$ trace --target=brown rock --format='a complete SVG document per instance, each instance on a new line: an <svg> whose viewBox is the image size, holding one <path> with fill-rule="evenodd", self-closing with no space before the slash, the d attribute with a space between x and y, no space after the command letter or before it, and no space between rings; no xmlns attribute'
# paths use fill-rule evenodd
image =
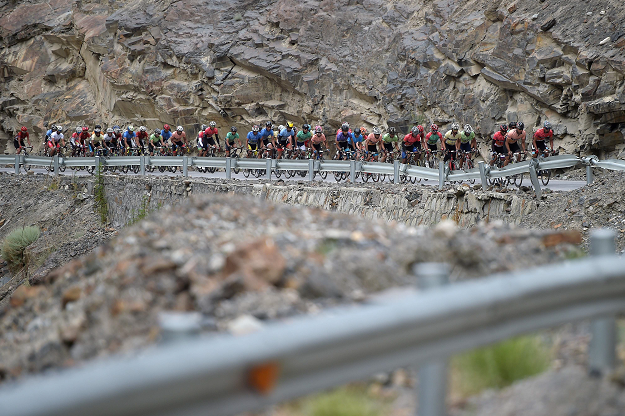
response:
<svg viewBox="0 0 625 416"><path fill-rule="evenodd" d="M13 307L19 307L23 305L26 301L28 299L36 297L43 289L42 287L34 286L29 286L21 285L15 290L11 296L10 301L10 305Z"/></svg>
<svg viewBox="0 0 625 416"><path fill-rule="evenodd" d="M173 261L164 259L163 258L159 258L155 260L146 264L141 267L141 271L144 275L148 276L154 274L174 270L177 266Z"/></svg>
<svg viewBox="0 0 625 416"><path fill-rule="evenodd" d="M563 243L576 244L580 244L582 241L582 237L580 232L576 230L567 230L558 232L546 235L542 238L542 242L545 247L552 247Z"/></svg>
<svg viewBox="0 0 625 416"><path fill-rule="evenodd" d="M222 272L225 278L238 274L243 277L245 288L249 290L256 290L264 288L269 284L275 284L279 282L286 266L286 262L272 239L262 238L240 246L227 257Z"/></svg>
<svg viewBox="0 0 625 416"><path fill-rule="evenodd" d="M514 13L517 9L517 5L518 4L514 3L507 7L509 8L507 9L509 13Z"/></svg>
<svg viewBox="0 0 625 416"><path fill-rule="evenodd" d="M82 294L82 290L81 288L77 286L73 286L68 289L63 293L62 300L63 308L68 303L76 301L80 298Z"/></svg>

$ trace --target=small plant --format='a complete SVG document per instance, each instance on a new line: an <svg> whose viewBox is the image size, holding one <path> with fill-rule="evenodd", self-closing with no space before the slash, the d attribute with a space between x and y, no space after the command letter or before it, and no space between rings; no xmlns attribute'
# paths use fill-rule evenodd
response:
<svg viewBox="0 0 625 416"><path fill-rule="evenodd" d="M418 113L413 116L413 120L412 121L414 125L424 125L424 127L428 119L424 113Z"/></svg>
<svg viewBox="0 0 625 416"><path fill-rule="evenodd" d="M25 264L24 251L28 246L38 239L40 232L39 228L34 226L29 226L14 230L6 236L2 246L1 254L2 258L6 261L12 273L16 272L23 268Z"/></svg>
<svg viewBox="0 0 625 416"><path fill-rule="evenodd" d="M366 391L352 387L343 387L327 393L320 394L304 400L302 404L303 414L307 416L375 416L382 415L384 408L383 403L375 400L367 395Z"/></svg>
<svg viewBox="0 0 625 416"><path fill-rule="evenodd" d="M58 190L60 186L60 183L61 181L59 177L55 177L50 183L47 188L48 190L53 191Z"/></svg>
<svg viewBox="0 0 625 416"><path fill-rule="evenodd" d="M150 199L148 195L144 195L142 199L141 205L136 215L134 209L132 211L132 218L127 225L132 225L145 218L149 215L151 211L149 207Z"/></svg>
<svg viewBox="0 0 625 416"><path fill-rule="evenodd" d="M462 394L466 396L475 394L487 388L503 388L518 380L538 374L547 369L549 364L549 354L546 348L536 336L524 336L507 340L489 347L473 350L454 358L452 366L457 386Z"/></svg>
<svg viewBox="0 0 625 416"><path fill-rule="evenodd" d="M104 178L102 174L101 169L96 169L96 179L94 187L94 204L96 212L100 217L102 225L106 225L108 221L108 205L106 199L105 191Z"/></svg>

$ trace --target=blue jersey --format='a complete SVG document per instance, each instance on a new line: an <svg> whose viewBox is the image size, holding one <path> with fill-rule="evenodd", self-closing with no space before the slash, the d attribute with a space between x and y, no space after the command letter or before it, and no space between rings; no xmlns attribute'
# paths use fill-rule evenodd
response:
<svg viewBox="0 0 625 416"><path fill-rule="evenodd" d="M360 134L357 136L354 134L352 134L350 143L359 143L364 141L364 135Z"/></svg>
<svg viewBox="0 0 625 416"><path fill-rule="evenodd" d="M123 133L123 138L129 140L127 139L132 139L136 137L136 136L134 132L135 131L131 131L127 130Z"/></svg>
<svg viewBox="0 0 625 416"><path fill-rule="evenodd" d="M50 129L46 132L46 136L49 137L51 136L52 132L52 130Z"/></svg>
<svg viewBox="0 0 625 416"><path fill-rule="evenodd" d="M268 138L270 139L273 138L274 134L273 130L271 129L263 128L259 133L262 139L264 140Z"/></svg>
<svg viewBox="0 0 625 416"><path fill-rule="evenodd" d="M163 130L165 129L161 130L161 137L162 137L164 142L167 142L170 138L172 134L173 133L169 130Z"/></svg>
<svg viewBox="0 0 625 416"><path fill-rule="evenodd" d="M262 136L261 136L260 132L256 133L255 133L252 131L250 131L247 136L247 140L251 143L258 143Z"/></svg>
<svg viewBox="0 0 625 416"><path fill-rule="evenodd" d="M289 131L285 128L281 130L277 139L283 142L287 141L292 140L293 137L295 137L295 133L294 129L291 129L291 131Z"/></svg>

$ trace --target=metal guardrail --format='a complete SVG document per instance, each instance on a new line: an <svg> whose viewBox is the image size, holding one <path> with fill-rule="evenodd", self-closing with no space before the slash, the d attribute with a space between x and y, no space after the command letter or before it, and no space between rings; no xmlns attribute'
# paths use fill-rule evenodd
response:
<svg viewBox="0 0 625 416"><path fill-rule="evenodd" d="M221 335L206 339L187 340L145 351L133 358L118 358L91 364L56 375L51 374L0 388L0 415L7 416L202 415L223 416L261 409L273 404L370 376L378 372L406 366L422 366L432 377L443 367L431 365L457 353L531 331L584 319L593 319L590 363L592 371L603 371L614 366L615 338L614 315L625 310L625 259L615 256L615 232L600 230L591 236L591 258L567 262L563 264L432 288L383 303L333 310L314 317L307 316L269 325L257 332L246 336ZM442 416L444 412L445 384L421 379L420 416ZM426 271L421 280L432 280L432 266Z"/></svg>
<svg viewBox="0 0 625 416"><path fill-rule="evenodd" d="M188 168L193 166L226 169L228 179L231 178L230 169L261 169L267 171L266 178L271 179L272 170L296 170L309 172L309 180L313 180L315 172L350 172L350 181L354 182L357 172L388 175L394 178L394 183L399 183L401 175L439 181L440 190L446 181L463 181L480 179L485 190L488 186L486 178L500 178L529 173L537 195L541 193L539 182L531 178L540 170L565 168L583 164L587 165L587 184L593 183L592 167L616 170L625 170L625 160L599 160L595 157L589 158L579 158L573 155L560 155L544 158L532 159L507 165L502 168L495 168L484 164L482 168L478 167L468 171L448 170L441 161L438 170L417 166L386 163L372 162L329 160L314 161L308 160L260 159L213 157L208 158L185 156L127 156L99 157L100 163L106 166L169 166L182 167L183 175L188 176ZM56 157L52 158L37 156L4 155L0 157L0 165L14 165L17 173L20 165L53 167L57 174L60 167L69 167L96 166L96 158L62 158ZM145 174L145 168L140 171Z"/></svg>

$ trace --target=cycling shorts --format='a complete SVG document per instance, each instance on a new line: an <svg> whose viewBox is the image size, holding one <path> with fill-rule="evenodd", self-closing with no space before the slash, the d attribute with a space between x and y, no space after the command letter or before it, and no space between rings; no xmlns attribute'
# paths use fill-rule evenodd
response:
<svg viewBox="0 0 625 416"><path fill-rule="evenodd" d="M178 142L172 142L172 150L176 150L178 147L183 148L184 146L182 141Z"/></svg>
<svg viewBox="0 0 625 416"><path fill-rule="evenodd" d="M288 141L278 141L276 146L278 150L279 149L282 150L286 148L288 144Z"/></svg>
<svg viewBox="0 0 625 416"><path fill-rule="evenodd" d="M213 137L212 136L207 138L205 137L203 141L204 145L204 149L207 149L208 145L213 146L217 145Z"/></svg>
<svg viewBox="0 0 625 416"><path fill-rule="evenodd" d="M438 151L437 144L428 144L428 149L434 152Z"/></svg>
<svg viewBox="0 0 625 416"><path fill-rule="evenodd" d="M518 143L512 143L514 144L510 144L509 147L511 152L514 153L520 152L520 145L519 147Z"/></svg>
<svg viewBox="0 0 625 416"><path fill-rule="evenodd" d="M392 143L388 143L384 142L384 149L388 152L392 152L393 150L393 145Z"/></svg>
<svg viewBox="0 0 625 416"><path fill-rule="evenodd" d="M21 147L25 147L24 142L23 140L14 139L13 142L15 149L17 149Z"/></svg>
<svg viewBox="0 0 625 416"><path fill-rule="evenodd" d="M337 141L337 143L342 150L347 149L349 146L348 142L346 141Z"/></svg>
<svg viewBox="0 0 625 416"><path fill-rule="evenodd" d="M304 141L303 143L297 142L297 146L296 144L297 149L302 150L306 150L306 146Z"/></svg>
<svg viewBox="0 0 625 416"><path fill-rule="evenodd" d="M313 146L315 150L320 151L321 151L321 143L312 143L312 147Z"/></svg>
<svg viewBox="0 0 625 416"><path fill-rule="evenodd" d="M469 152L471 151L471 143L469 142L465 142L467 143L461 143L460 148L462 151Z"/></svg>
<svg viewBox="0 0 625 416"><path fill-rule="evenodd" d="M262 139L262 141L264 146L268 146L269 142L270 144L270 140L269 138L266 138Z"/></svg>
<svg viewBox="0 0 625 416"><path fill-rule="evenodd" d="M258 148L258 143L248 143L248 148L253 151L257 150Z"/></svg>
<svg viewBox="0 0 625 416"><path fill-rule="evenodd" d="M235 147L235 142L230 142L226 141L225 143L225 147L228 152L231 148Z"/></svg>
<svg viewBox="0 0 625 416"><path fill-rule="evenodd" d="M503 154L507 153L504 147L505 146L499 146L493 145L492 150L494 153Z"/></svg>
<svg viewBox="0 0 625 416"><path fill-rule="evenodd" d="M543 151L546 150L546 144L544 140L536 140L536 144L537 148Z"/></svg>
<svg viewBox="0 0 625 416"><path fill-rule="evenodd" d="M374 153L377 152L377 145L375 144L369 144L367 147L368 152Z"/></svg>

